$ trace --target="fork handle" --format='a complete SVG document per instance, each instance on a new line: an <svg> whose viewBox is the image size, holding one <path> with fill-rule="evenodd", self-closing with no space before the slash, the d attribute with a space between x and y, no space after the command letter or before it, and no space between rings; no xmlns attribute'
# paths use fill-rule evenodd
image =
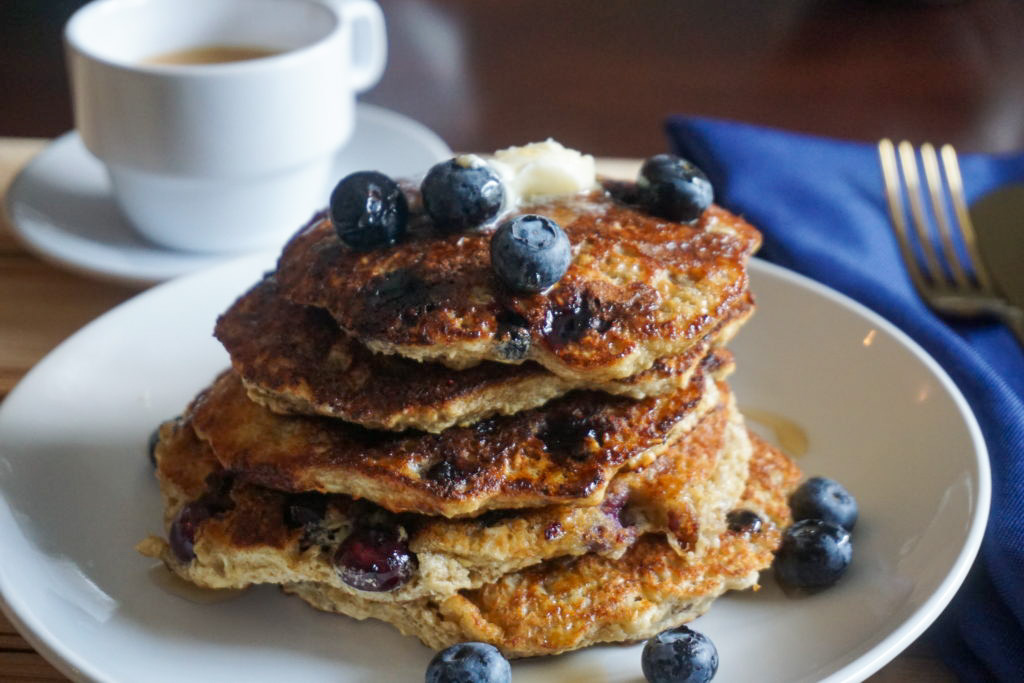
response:
<svg viewBox="0 0 1024 683"><path fill-rule="evenodd" d="M998 312L998 318L1009 327L1015 336L1022 348L1024 348L1024 310L1011 306L1006 306Z"/></svg>

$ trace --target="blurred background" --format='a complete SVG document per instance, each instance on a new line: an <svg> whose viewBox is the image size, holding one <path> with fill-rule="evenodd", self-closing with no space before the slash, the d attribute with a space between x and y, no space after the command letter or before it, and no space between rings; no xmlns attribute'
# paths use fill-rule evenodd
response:
<svg viewBox="0 0 1024 683"><path fill-rule="evenodd" d="M676 112L730 118L832 136L870 140L884 136L955 143L963 151L1006 152L1024 147L1024 4L1015 0L965 0L961 2L858 0L523 0L492 2L476 0L380 0L389 24L390 64L382 82L362 99L405 113L435 130L455 149L484 151L549 136L597 155L641 157L666 148L660 125L666 115ZM60 35L65 20L84 0L1 0L0 5L0 136L54 136L72 127Z"/></svg>

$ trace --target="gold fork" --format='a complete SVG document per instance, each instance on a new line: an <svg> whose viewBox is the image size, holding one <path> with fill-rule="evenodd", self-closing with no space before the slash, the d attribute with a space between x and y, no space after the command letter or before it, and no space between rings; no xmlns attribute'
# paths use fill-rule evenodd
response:
<svg viewBox="0 0 1024 683"><path fill-rule="evenodd" d="M897 147L887 138L877 143L890 216L902 256L912 281L919 294L933 309L942 314L960 317L995 316L1009 327L1024 347L1024 312L1008 303L997 291L977 248L977 241L964 196L963 183L955 150L950 144L943 145L938 155L930 143L923 143L919 150L926 188L930 198L930 213L923 202L917 155L910 142L902 141ZM904 194L908 200L914 233L910 233L903 199ZM953 231L956 230L964 249L957 249ZM955 219L951 223L946 206L951 206ZM942 251L935 247L936 232ZM940 172L939 154L943 162Z"/></svg>

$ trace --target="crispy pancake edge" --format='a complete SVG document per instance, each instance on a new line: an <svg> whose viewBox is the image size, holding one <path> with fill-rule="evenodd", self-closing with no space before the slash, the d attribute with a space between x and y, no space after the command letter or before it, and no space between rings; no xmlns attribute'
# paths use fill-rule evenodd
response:
<svg viewBox="0 0 1024 683"><path fill-rule="evenodd" d="M448 517L475 515L493 509L533 507L556 503L597 504L609 481L622 466L654 457L693 427L703 414L718 404L718 389L713 378L732 371L731 354L717 349L707 357L686 388L667 395L638 401L591 392L576 392L529 411L435 434L372 431L327 418L278 415L250 401L237 375L227 372L195 400L189 411L198 436L208 442L223 466L245 481L277 490L341 493L370 500L394 512L444 515Z"/></svg>
<svg viewBox="0 0 1024 683"><path fill-rule="evenodd" d="M295 235L282 252L276 273L282 289L292 301L327 309L341 327L377 352L439 362L461 370L485 360L507 363L538 362L555 374L572 379L608 380L634 375L647 369L659 358L680 354L707 334L747 292L746 261L760 244L760 234L745 221L717 206L710 207L694 227L657 218L615 199L609 191L601 191L522 207L517 213L539 213L554 218L566 230L575 255L566 275L547 292L531 295L513 293L498 282L490 267L489 244L493 227L454 235L439 235L424 217L411 222L407 240L399 245L370 252L353 252L338 239L327 217L315 221Z"/></svg>
<svg viewBox="0 0 1024 683"><path fill-rule="evenodd" d="M704 417L700 425L647 466L616 475L601 506L578 507L566 505L519 511L501 511L495 516L457 520L406 515L394 518L343 496L323 497L324 515L314 528L299 527L287 521L287 509L303 498L236 482L229 491L233 507L200 525L195 544L196 558L190 564L177 561L165 540L153 538L146 543L145 554L157 557L182 578L205 588L242 588L255 583L319 582L371 600L406 601L425 596L439 597L497 580L500 576L555 557L595 553L613 558L621 556L642 534L663 534L677 552L700 556L724 529L724 513L735 504L744 486L752 447L732 398ZM411 551L418 557L418 568L411 581L396 591L376 594L353 590L341 581L330 560L336 547L360 520L368 517L405 526ZM165 530L182 506L206 495L213 480L219 489L226 474L205 443L198 439L186 420L165 424L156 450L158 478L165 505Z"/></svg>
<svg viewBox="0 0 1024 683"><path fill-rule="evenodd" d="M505 576L495 584L457 594L439 602L427 599L404 603L376 603L355 599L328 586L310 583L283 586L285 591L298 596L318 609L344 613L359 619L376 618L392 624L403 634L416 636L428 646L439 650L458 642L481 641L496 645L508 658L556 654L598 643L642 640L698 617L724 592L756 586L758 572L770 565L782 529L790 522L787 499L800 477L799 469L785 455L752 435L755 446L748 483L738 506L758 511L767 522L757 535L727 531L719 537L719 543L697 559L677 555L666 542L647 536L616 561L590 554L571 560L556 560Z"/></svg>
<svg viewBox="0 0 1024 683"><path fill-rule="evenodd" d="M496 414L509 415L536 407L573 390L596 390L638 399L667 393L686 385L697 363L711 347L725 345L753 312L753 303L746 297L710 333L680 356L660 359L649 369L633 377L612 381L569 380L550 373L534 363L515 365L485 362L460 372L435 363L420 363L403 357L374 354L339 330L332 318L320 309L290 303L279 293L275 279L269 275L243 295L218 320L214 333L229 352L235 371L241 376L251 399L279 413L321 415L356 423L368 428L398 431L412 428L436 434L452 426L467 426Z"/></svg>

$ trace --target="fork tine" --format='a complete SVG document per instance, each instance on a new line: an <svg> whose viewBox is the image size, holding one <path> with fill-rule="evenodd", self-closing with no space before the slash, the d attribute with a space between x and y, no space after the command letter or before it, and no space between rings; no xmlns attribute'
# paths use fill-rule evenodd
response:
<svg viewBox="0 0 1024 683"><path fill-rule="evenodd" d="M966 275L960 259L954 245L947 211L943 198L946 193L939 168L938 160L935 149L931 143L927 142L921 145L920 152L925 175L926 186L931 200L932 211L937 223L943 254L952 274L957 286L963 289L970 289L972 285Z"/></svg>
<svg viewBox="0 0 1024 683"><path fill-rule="evenodd" d="M967 209L957 157L952 145L943 145L940 151L946 183L944 188L934 147L926 142L921 149L922 163L944 253L953 276L952 281L942 271L924 210L914 148L908 141L900 141L898 149L889 138L882 138L877 146L891 222L907 272L922 299L938 313L958 317L969 317L983 315L995 316L1007 325L1024 346L1024 311L1011 305L993 288L991 279L978 251L975 232ZM972 263L959 258L943 195L947 188L956 219L955 228L960 234L973 265L974 283L971 278ZM931 271L927 277L911 241L903 199L904 191L908 199L920 250Z"/></svg>
<svg viewBox="0 0 1024 683"><path fill-rule="evenodd" d="M985 293L993 294L994 290L990 276L977 248L976 234L966 204L963 186L963 182L956 153L952 145L946 144L941 147L940 151L947 180L950 189L951 201L956 217L957 225L969 256L975 277L980 287Z"/></svg>
<svg viewBox="0 0 1024 683"><path fill-rule="evenodd" d="M903 176L919 247L924 256L928 275L933 285L938 287L946 282L945 274L940 264L933 243L929 222L924 210L917 167L917 160L913 146L905 140L900 142L898 149Z"/></svg>
<svg viewBox="0 0 1024 683"><path fill-rule="evenodd" d="M894 145L890 139L884 138L878 144L880 163L882 169L888 206L891 220L896 236L901 255L910 277L916 289L922 296L926 296L927 288L917 258L910 245L901 191L897 157Z"/></svg>

